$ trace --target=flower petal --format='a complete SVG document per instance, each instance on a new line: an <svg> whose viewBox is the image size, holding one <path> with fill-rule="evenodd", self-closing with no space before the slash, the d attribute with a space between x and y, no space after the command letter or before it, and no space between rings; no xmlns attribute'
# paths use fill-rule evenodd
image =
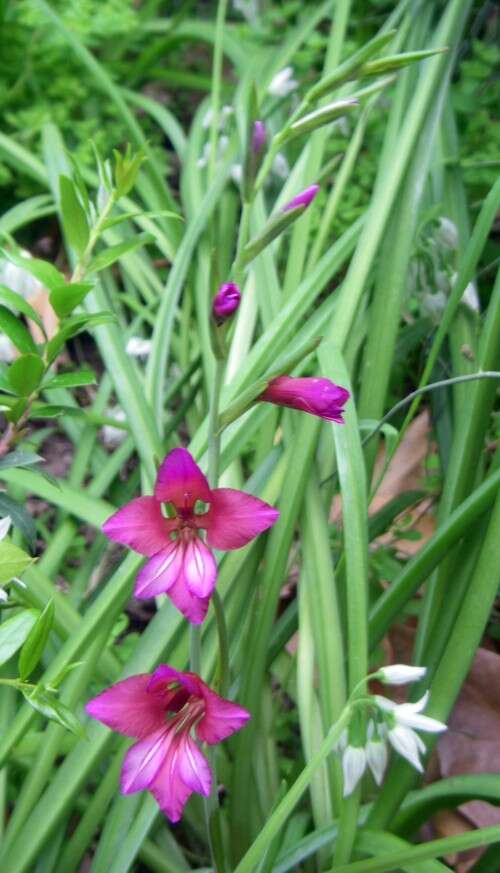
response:
<svg viewBox="0 0 500 873"><path fill-rule="evenodd" d="M185 545L182 568L182 573L189 592L199 598L205 598L210 597L216 584L217 574L217 565L213 556L202 540L196 537Z"/></svg>
<svg viewBox="0 0 500 873"><path fill-rule="evenodd" d="M348 745L343 754L342 759L343 777L344 785L343 796L347 797L354 791L366 768L366 756L365 749L361 747L355 747Z"/></svg>
<svg viewBox="0 0 500 873"><path fill-rule="evenodd" d="M244 492L234 489L223 488L212 491L211 502L206 521L207 536L208 544L212 547L224 550L241 548L262 532L275 524L279 516L279 511L258 498Z"/></svg>
<svg viewBox="0 0 500 873"><path fill-rule="evenodd" d="M155 778L165 759L172 739L172 732L164 726L131 747L124 758L120 781L122 794L127 794L136 792L148 788Z"/></svg>
<svg viewBox="0 0 500 873"><path fill-rule="evenodd" d="M419 756L421 748L421 742L415 733L409 728L397 725L388 731L388 737L389 741L395 750L403 757L419 772L423 772L423 768Z"/></svg>
<svg viewBox="0 0 500 873"><path fill-rule="evenodd" d="M140 674L128 678L110 687L86 704L86 710L91 717L100 721L116 732L135 738L142 738L155 731L164 724L165 705L161 695L149 692L148 687L151 678L149 674Z"/></svg>
<svg viewBox="0 0 500 873"><path fill-rule="evenodd" d="M150 559L141 570L136 579L134 593L137 598L147 599L169 591L181 574L184 558L184 545L180 540L170 541L168 545Z"/></svg>
<svg viewBox="0 0 500 873"><path fill-rule="evenodd" d="M109 539L131 548L141 554L149 557L155 554L168 543L168 521L162 516L160 504L154 497L141 497L131 501L110 517L101 528Z"/></svg>
<svg viewBox="0 0 500 873"><path fill-rule="evenodd" d="M403 705L395 711L395 716L398 723L420 731L438 733L447 730L446 724L432 718L410 711L405 710Z"/></svg>
<svg viewBox="0 0 500 873"><path fill-rule="evenodd" d="M367 744L365 749L367 762L375 781L379 787L382 783L387 765L388 756L385 742L379 739L375 740L370 740Z"/></svg>
<svg viewBox="0 0 500 873"><path fill-rule="evenodd" d="M199 679L199 692L205 701L205 714L196 727L196 732L200 740L209 744L218 743L243 727L250 718L250 713L238 705L222 698L214 692Z"/></svg>
<svg viewBox="0 0 500 873"><path fill-rule="evenodd" d="M185 805L193 790L181 778L179 765L181 738L178 734L172 738L162 765L149 787L149 791L153 794L163 813L174 823L180 820Z"/></svg>
<svg viewBox="0 0 500 873"><path fill-rule="evenodd" d="M197 500L209 503L211 492L206 478L188 451L182 448L176 448L166 456L158 472L155 488L155 498L159 501L173 503L178 509L192 509Z"/></svg>
<svg viewBox="0 0 500 873"><path fill-rule="evenodd" d="M187 733L182 739L179 746L178 763L179 771L179 775L183 782L192 790L204 796L209 796L211 790L212 776L210 768L207 761L192 738Z"/></svg>
<svg viewBox="0 0 500 873"><path fill-rule="evenodd" d="M292 408L309 413L334 422L343 423L343 407L350 396L349 391L325 378L311 377L293 377L284 375L272 379L265 390L260 396L260 400Z"/></svg>
<svg viewBox="0 0 500 873"><path fill-rule="evenodd" d="M187 586L183 575L181 575L172 587L167 591L169 597L177 608L185 617L189 621L194 624L200 624L203 622L208 610L210 597L202 598L192 595Z"/></svg>

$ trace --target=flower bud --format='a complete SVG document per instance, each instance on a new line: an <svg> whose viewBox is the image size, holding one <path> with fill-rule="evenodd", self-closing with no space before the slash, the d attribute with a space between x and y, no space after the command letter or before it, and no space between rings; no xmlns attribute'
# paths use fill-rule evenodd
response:
<svg viewBox="0 0 500 873"><path fill-rule="evenodd" d="M377 676L384 684L399 685L410 683L423 678L426 673L426 668L413 666L402 664L393 664L382 668L378 671Z"/></svg>
<svg viewBox="0 0 500 873"><path fill-rule="evenodd" d="M243 174L243 197L246 202L250 202L253 198L254 186L255 180L263 158L265 150L267 131L264 123L259 120L255 120L249 127L247 149Z"/></svg>
<svg viewBox="0 0 500 873"><path fill-rule="evenodd" d="M212 303L212 314L217 323L221 324L231 317L237 310L240 304L241 298L240 288L234 283L225 283L220 288L218 292L215 296Z"/></svg>
<svg viewBox="0 0 500 873"><path fill-rule="evenodd" d="M252 152L256 155L260 154L264 147L266 139L266 129L264 124L261 120L254 121L251 143Z"/></svg>
<svg viewBox="0 0 500 873"><path fill-rule="evenodd" d="M293 69L291 66L287 66L276 74L271 81L268 87L268 93L272 96L281 97L285 97L298 87L298 82L293 79Z"/></svg>
<svg viewBox="0 0 500 873"><path fill-rule="evenodd" d="M343 407L351 395L346 389L333 383L325 378L280 376L271 380L265 390L260 396L260 400L306 412L320 417L327 420L343 424Z"/></svg>
<svg viewBox="0 0 500 873"><path fill-rule="evenodd" d="M314 199L319 190L319 185L314 184L300 193L282 208L283 213L299 207L304 207L304 209L308 207Z"/></svg>

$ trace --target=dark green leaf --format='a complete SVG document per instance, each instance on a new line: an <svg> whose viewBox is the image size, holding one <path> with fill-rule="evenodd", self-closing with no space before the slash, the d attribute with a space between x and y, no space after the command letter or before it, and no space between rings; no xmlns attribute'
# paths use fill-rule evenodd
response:
<svg viewBox="0 0 500 873"><path fill-rule="evenodd" d="M45 648L53 623L55 610L53 600L50 600L47 604L30 631L22 647L19 658L19 675L22 680L26 680L31 674L38 664Z"/></svg>
<svg viewBox="0 0 500 873"><path fill-rule="evenodd" d="M0 328L9 338L15 347L22 353L37 353L37 349L34 341L28 329L18 316L17 318L5 305L0 305Z"/></svg>
<svg viewBox="0 0 500 873"><path fill-rule="evenodd" d="M27 702L37 711L49 719L56 722L82 739L86 739L86 735L82 726L79 721L69 708L47 690L43 688L36 688L33 692L22 691Z"/></svg>
<svg viewBox="0 0 500 873"><path fill-rule="evenodd" d="M25 258L18 254L2 250L3 255L9 260L17 266L27 271L34 276L49 290L60 285L65 283L65 277L52 264L47 261L33 258Z"/></svg>
<svg viewBox="0 0 500 873"><path fill-rule="evenodd" d="M15 467L22 467L31 466L40 463L44 459L39 455L32 452L28 452L21 450L15 450L0 459L0 471L3 469L7 469Z"/></svg>
<svg viewBox="0 0 500 873"><path fill-rule="evenodd" d="M0 493L0 517L10 516L14 526L18 528L25 537L28 542L30 549L34 550L36 539L36 528L33 519L24 507L5 494Z"/></svg>
<svg viewBox="0 0 500 873"><path fill-rule="evenodd" d="M53 361L68 340L75 335L86 329L115 321L115 316L110 312L104 311L90 315L85 314L73 316L65 321L59 332L49 341L47 348L47 354L49 362Z"/></svg>
<svg viewBox="0 0 500 873"><path fill-rule="evenodd" d="M148 233L144 233L135 237L108 248L93 258L88 267L88 272L98 272L108 267L122 257L142 247L146 244L154 241L153 235Z"/></svg>
<svg viewBox="0 0 500 873"><path fill-rule="evenodd" d="M4 285L0 283L0 299L4 301L9 307L11 306L36 323L41 330L44 331L43 323L39 315L33 307L19 294L13 291Z"/></svg>
<svg viewBox="0 0 500 873"><path fill-rule="evenodd" d="M27 397L31 395L39 385L45 371L45 366L43 361L38 355L30 353L22 356L12 363L9 369L8 374L9 381L14 391L20 396Z"/></svg>
<svg viewBox="0 0 500 873"><path fill-rule="evenodd" d="M51 305L56 313L60 318L64 318L70 314L85 298L93 288L95 283L91 282L80 283L68 283L55 287L51 292L49 298Z"/></svg>
<svg viewBox="0 0 500 873"><path fill-rule="evenodd" d="M69 388L82 386L96 384L96 374L91 370L87 369L83 369L77 371L59 374L48 381L43 387L48 389L64 387Z"/></svg>
<svg viewBox="0 0 500 873"><path fill-rule="evenodd" d="M28 609L20 612L8 619L0 625L0 665L6 663L15 652L22 646L40 614L38 610Z"/></svg>
<svg viewBox="0 0 500 873"><path fill-rule="evenodd" d="M28 554L18 547L6 540L0 541L0 585L8 581L22 573L27 566L34 561Z"/></svg>
<svg viewBox="0 0 500 873"><path fill-rule="evenodd" d="M64 230L67 239L72 248L81 256L85 250L89 239L89 227L86 215L81 203L77 195L74 184L68 177L61 175L59 180L60 192L61 206Z"/></svg>

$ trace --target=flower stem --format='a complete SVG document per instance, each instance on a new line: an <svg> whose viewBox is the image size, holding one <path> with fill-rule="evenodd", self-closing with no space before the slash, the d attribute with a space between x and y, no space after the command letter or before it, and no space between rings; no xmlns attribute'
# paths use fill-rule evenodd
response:
<svg viewBox="0 0 500 873"><path fill-rule="evenodd" d="M350 720L352 709L349 702L338 719L330 729L315 755L310 760L281 801L235 869L234 873L251 873L256 867L273 839L283 826L309 785L315 772L328 756L339 739L344 728Z"/></svg>

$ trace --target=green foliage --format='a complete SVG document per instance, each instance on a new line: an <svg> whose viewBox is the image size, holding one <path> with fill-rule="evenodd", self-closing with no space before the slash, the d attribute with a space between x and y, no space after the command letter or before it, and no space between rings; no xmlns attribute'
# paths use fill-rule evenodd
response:
<svg viewBox="0 0 500 873"><path fill-rule="evenodd" d="M0 328L15 347L0 368L0 402L7 424L0 441L0 515L12 538L0 541L0 764L6 789L0 793L5 822L0 867L20 873L75 873L85 864L114 873L143 869L183 873L191 867L245 873L293 870L445 870L438 858L455 849L498 841L499 828L419 844L418 828L435 812L474 798L498 803L498 777L467 774L426 785L394 754L381 790L368 778L347 801L342 770L343 727L361 739L374 708L365 676L386 658L385 635L395 628L415 640L413 662L427 666L431 716L446 721L486 627L497 640L498 540L500 535L497 395L500 282L493 283L492 229L500 195L493 182L495 63L491 20L476 19L464 0L414 4L374 0L336 4L315 2L250 3L212 5L123 0L21 0L6 5L0 180L7 204L37 192L0 218L5 258L0 279ZM243 489L279 507L279 523L242 549L218 554L217 595L200 630L192 630L166 598L140 602L130 597L143 558L106 541L101 525L135 496L153 494L155 473L167 450L186 445L214 485ZM215 749L210 764L220 796L190 801L182 827L170 829L151 798L116 796L125 742L94 721L84 735L82 704L118 679L152 671L160 662L198 671L211 685L251 709L252 719L241 734ZM327 376L350 389L344 426L258 401L270 378L284 374ZM419 400L425 404L432 430L424 472L378 508L381 437L388 462L405 440ZM237 280L243 301L214 353L210 306L215 286ZM242 209L238 178L255 118L267 124L266 151L246 180ZM423 500L436 511L437 527L424 542L414 522ZM319 180L322 190L306 210L281 211L298 192ZM297 87L288 95L269 94L271 78L291 64ZM319 99L349 101L349 117L327 109L318 121ZM480 313L462 295L478 284ZM26 278L34 277L41 300L26 293ZM351 721L360 700L367 713ZM391 67L395 77L370 80Z"/></svg>

